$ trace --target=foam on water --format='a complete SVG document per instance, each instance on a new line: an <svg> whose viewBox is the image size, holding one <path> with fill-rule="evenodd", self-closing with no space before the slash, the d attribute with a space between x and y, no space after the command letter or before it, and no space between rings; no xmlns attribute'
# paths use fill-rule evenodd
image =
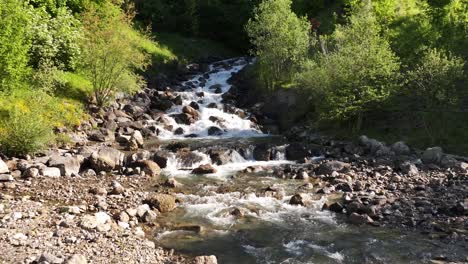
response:
<svg viewBox="0 0 468 264"><path fill-rule="evenodd" d="M209 77L203 87L199 85L198 79L206 74L196 75L190 80L184 83L197 83L198 86L188 91L174 93L180 95L183 101L182 105L176 105L167 111L165 117L170 125L177 129L179 127L184 129L184 135L175 135L170 131L166 130L162 127L159 127L160 133L158 136L162 139L178 139L183 138L187 135L195 134L199 138L219 138L242 137L252 137L267 136L258 129L257 125L250 121L247 117L243 118L236 114L229 113L224 110L225 106L222 102L222 95L228 91L232 87L228 83L228 79L235 73L239 71L248 64L247 60L241 58L234 62L234 66L230 67L226 69L222 64L210 65ZM182 113L182 107L188 105L192 102L197 102L199 107L200 119L189 125L179 124L170 115ZM219 136L208 136L208 129L213 126L220 128L224 130L223 134ZM222 127L209 119L212 116L217 117L223 120ZM217 93L209 88L213 85L220 85L222 93ZM217 104L217 108L211 108L207 105L213 104ZM201 98L196 94L203 92L204 96Z"/></svg>

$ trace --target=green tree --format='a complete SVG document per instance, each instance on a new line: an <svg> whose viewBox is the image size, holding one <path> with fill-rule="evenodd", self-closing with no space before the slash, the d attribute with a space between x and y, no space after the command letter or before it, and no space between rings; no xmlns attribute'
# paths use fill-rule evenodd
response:
<svg viewBox="0 0 468 264"><path fill-rule="evenodd" d="M320 119L342 121L355 120L354 127L358 131L361 127L364 113L380 102L385 101L396 87L399 65L398 59L391 50L388 42L379 35L380 29L371 10L368 5L355 10L347 25L338 25L335 31L330 37L325 39L329 51L325 54L319 54L307 63L304 71L298 74L297 79L299 86L305 89L309 93Z"/></svg>
<svg viewBox="0 0 468 264"><path fill-rule="evenodd" d="M253 54L258 57L258 61L260 68L261 76L269 89L274 89L278 82L289 79L292 73L305 58L309 47L309 37L310 25L305 17L299 18L291 9L292 0L265 0L255 9L253 19L249 20L246 26L246 30L255 48Z"/></svg>
<svg viewBox="0 0 468 264"><path fill-rule="evenodd" d="M25 77L29 73L28 62L28 53L30 46L30 30L29 32L30 11L22 0L0 0L0 91L7 90L20 86Z"/></svg>
<svg viewBox="0 0 468 264"><path fill-rule="evenodd" d="M119 8L112 4L105 2L101 6L90 8L83 16L83 21L85 37L83 43L83 61L82 70L87 77L91 81L93 88L94 98L98 106L103 106L119 92L130 92L140 88L143 82L141 78L135 71L144 69L148 61L148 56L138 48L137 38L132 37L132 17L123 13Z"/></svg>

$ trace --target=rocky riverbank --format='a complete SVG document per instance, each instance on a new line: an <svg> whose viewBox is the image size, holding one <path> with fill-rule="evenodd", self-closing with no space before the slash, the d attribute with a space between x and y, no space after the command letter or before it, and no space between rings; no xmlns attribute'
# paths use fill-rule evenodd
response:
<svg viewBox="0 0 468 264"><path fill-rule="evenodd" d="M300 184L288 198L281 186L273 185L260 189L254 186L233 186L223 181L216 183L215 194L235 193L234 197L265 197L279 204L287 203L299 207L311 207L324 199L323 210L345 215L349 224L360 226L386 227L422 232L431 239L459 245L468 249L468 162L466 158L446 154L438 147L422 151L412 149L403 142L387 145L364 136L355 142L342 142L318 136L306 127L294 127L280 137L267 137L261 132L271 132L280 130L274 120L255 108L245 110L236 107L239 93L234 86L229 93L228 79L249 62L246 58L219 62L212 65L189 65L176 81L160 80L157 89L146 89L131 97L123 97L106 109L90 108L92 117L74 131L62 131L71 137L72 143L33 157L2 157L0 164L0 245L4 252L0 257L1 262L12 263L218 263L215 256L185 256L173 250L159 248L154 238L154 232L182 230L199 233L203 226L186 224L182 226L159 220L185 204L183 198L211 185L201 182L190 186L179 183L178 176L194 175L202 180L207 176L242 179L243 175L281 179ZM435 263L468 261L458 253L455 257L441 255L429 257ZM250 214L242 208L229 208L228 216L240 220ZM261 215L261 210L251 209L253 215Z"/></svg>

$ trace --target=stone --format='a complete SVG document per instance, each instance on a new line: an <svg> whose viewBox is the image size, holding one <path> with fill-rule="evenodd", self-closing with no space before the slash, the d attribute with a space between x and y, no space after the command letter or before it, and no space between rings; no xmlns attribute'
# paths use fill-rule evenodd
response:
<svg viewBox="0 0 468 264"><path fill-rule="evenodd" d="M147 198L145 201L150 207L157 209L162 213L169 212L175 209L176 207L176 201L174 196L167 194L154 194Z"/></svg>
<svg viewBox="0 0 468 264"><path fill-rule="evenodd" d="M113 148L107 147L103 147L92 153L89 159L91 166L91 168L98 172L104 171L108 172L121 167L123 164L124 158L124 154L118 150Z"/></svg>
<svg viewBox="0 0 468 264"><path fill-rule="evenodd" d="M166 168L168 160L172 155L170 152L166 151L158 151L154 153L152 160L157 163L160 168Z"/></svg>
<svg viewBox="0 0 468 264"><path fill-rule="evenodd" d="M212 255L210 256L199 256L195 257L195 264L218 264L216 256Z"/></svg>
<svg viewBox="0 0 468 264"><path fill-rule="evenodd" d="M199 103L197 103L193 101L188 105L191 107L196 110L199 110L200 108L198 104Z"/></svg>
<svg viewBox="0 0 468 264"><path fill-rule="evenodd" d="M0 158L0 174L6 174L10 172L8 167L6 163Z"/></svg>
<svg viewBox="0 0 468 264"><path fill-rule="evenodd" d="M63 259L55 256L50 253L45 252L43 253L42 253L38 260L39 263L59 264L61 264L65 261Z"/></svg>
<svg viewBox="0 0 468 264"><path fill-rule="evenodd" d="M125 192L125 188L118 182L117 181L113 181L111 184L112 189L111 194L118 195L123 194Z"/></svg>
<svg viewBox="0 0 468 264"><path fill-rule="evenodd" d="M100 196L106 196L107 194L107 190L105 188L101 187L95 187L90 189L90 193Z"/></svg>
<svg viewBox="0 0 468 264"><path fill-rule="evenodd" d="M65 261L65 264L86 264L88 263L86 257L83 255L79 254L75 254L73 255Z"/></svg>
<svg viewBox="0 0 468 264"><path fill-rule="evenodd" d="M178 160L182 166L183 167L189 168L193 166L193 165L202 161L203 161L203 156L200 155L187 149L180 149L175 155Z"/></svg>
<svg viewBox="0 0 468 264"><path fill-rule="evenodd" d="M53 167L45 167L40 170L40 174L46 177L57 178L59 178L62 174L61 170L59 168Z"/></svg>
<svg viewBox="0 0 468 264"><path fill-rule="evenodd" d="M136 211L134 215L133 212L129 212L127 209L127 213L128 212L130 216L139 216L137 217L142 218L145 214L147 211L151 210L150 206L147 204L142 204L136 208Z"/></svg>
<svg viewBox="0 0 468 264"><path fill-rule="evenodd" d="M253 155L254 159L258 161L267 161L271 160L272 155L272 151L271 147L267 144L259 144L254 148Z"/></svg>
<svg viewBox="0 0 468 264"><path fill-rule="evenodd" d="M144 144L144 140L142 135L140 131L139 130L135 130L132 134L130 139L130 143L132 140L135 141L138 145L138 147L143 147Z"/></svg>
<svg viewBox="0 0 468 264"><path fill-rule="evenodd" d="M360 225L373 223L372 217L371 219L367 214L361 214L363 215L356 213L352 213L348 218L349 222L356 225Z"/></svg>
<svg viewBox="0 0 468 264"><path fill-rule="evenodd" d="M217 165L221 165L226 164L233 161L232 160L233 150L226 149L222 148L216 148L208 150L208 153L213 163Z"/></svg>
<svg viewBox="0 0 468 264"><path fill-rule="evenodd" d="M25 178L35 178L39 176L39 169L32 167L31 167L27 169L23 172L22 177Z"/></svg>
<svg viewBox="0 0 468 264"><path fill-rule="evenodd" d="M84 171L83 170L82 175L84 177L93 177L97 176L96 172L92 169L88 169Z"/></svg>
<svg viewBox="0 0 468 264"><path fill-rule="evenodd" d="M215 85L211 85L209 88L209 89L214 90L221 88L222 88L222 85L220 84L213 84Z"/></svg>
<svg viewBox="0 0 468 264"><path fill-rule="evenodd" d="M427 148L424 152L422 156L422 161L426 164L439 164L441 161L443 156L443 152L442 148L438 147L435 147L431 148Z"/></svg>
<svg viewBox="0 0 468 264"><path fill-rule="evenodd" d="M180 113L182 114L174 114L170 116L176 121L176 123L180 124L189 125L195 122L196 120L191 116L185 113Z"/></svg>
<svg viewBox="0 0 468 264"><path fill-rule="evenodd" d="M12 175L10 174L0 174L0 182L5 182L14 181L14 179Z"/></svg>
<svg viewBox="0 0 468 264"><path fill-rule="evenodd" d="M178 182L173 178L170 178L165 181L164 186L166 186L172 188L177 188L182 186L182 184Z"/></svg>
<svg viewBox="0 0 468 264"><path fill-rule="evenodd" d="M146 211L142 218L143 222L150 223L150 222L154 222L157 218L157 213L152 210L147 210L149 211Z"/></svg>
<svg viewBox="0 0 468 264"><path fill-rule="evenodd" d="M328 210L338 213L342 213L344 208L342 204L340 202L336 202L332 204L328 207Z"/></svg>
<svg viewBox="0 0 468 264"><path fill-rule="evenodd" d="M175 130L174 131L174 135L183 135L185 132L183 128L181 127L180 127Z"/></svg>
<svg viewBox="0 0 468 264"><path fill-rule="evenodd" d="M417 176L419 173L419 171L415 164L414 164L410 162L404 162L404 163L400 165L400 168L403 173L408 175L409 176Z"/></svg>
<svg viewBox="0 0 468 264"><path fill-rule="evenodd" d="M48 161L48 166L51 167L55 167L59 168L62 176L67 176L78 175L79 172L84 159L82 156L69 157L54 155L53 154Z"/></svg>
<svg viewBox="0 0 468 264"><path fill-rule="evenodd" d="M219 136L223 134L223 130L215 126L212 126L208 128L208 135L211 136Z"/></svg>
<svg viewBox="0 0 468 264"><path fill-rule="evenodd" d="M289 204L293 205L297 205L306 206L310 203L309 202L307 198L304 194L296 194L292 196L289 202Z"/></svg>
<svg viewBox="0 0 468 264"><path fill-rule="evenodd" d="M146 175L148 175L152 177L156 177L160 175L161 171L161 169L157 163L151 160L145 160L141 161L135 162L133 166L139 167L144 171Z"/></svg>
<svg viewBox="0 0 468 264"><path fill-rule="evenodd" d="M406 155L410 154L410 149L406 144L405 142L401 141L395 143L391 146L391 150L395 152L395 154L400 155Z"/></svg>
<svg viewBox="0 0 468 264"><path fill-rule="evenodd" d="M316 173L319 175L329 175L333 172L335 171L338 172L345 172L351 167L350 164L339 161L329 161L324 163L323 163L316 169Z"/></svg>
<svg viewBox="0 0 468 264"><path fill-rule="evenodd" d="M190 106L185 106L182 108L182 112L191 116L192 118L197 119L201 116L200 115L199 112L192 107Z"/></svg>
<svg viewBox="0 0 468 264"><path fill-rule="evenodd" d="M311 156L311 152L302 144L300 143L291 143L286 147L285 154L287 160L293 160L297 161L298 160L302 160L306 158Z"/></svg>
<svg viewBox="0 0 468 264"><path fill-rule="evenodd" d="M217 172L216 168L215 168L210 164L203 164L205 165L201 165L193 170L192 171L193 174L210 174L215 173Z"/></svg>

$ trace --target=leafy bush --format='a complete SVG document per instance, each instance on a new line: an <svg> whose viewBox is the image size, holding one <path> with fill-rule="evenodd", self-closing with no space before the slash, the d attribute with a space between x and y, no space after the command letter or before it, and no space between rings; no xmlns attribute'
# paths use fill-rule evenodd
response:
<svg viewBox="0 0 468 264"><path fill-rule="evenodd" d="M24 5L23 1L11 0L0 0L0 91L8 90L20 86L29 72L28 63L28 53L30 45L29 27L30 23L30 10Z"/></svg>
<svg viewBox="0 0 468 264"><path fill-rule="evenodd" d="M463 70L464 66L464 62L461 58L454 56L448 56L442 51L435 49L431 49L425 53L420 62L415 69L411 70L407 73L408 85L406 96L413 98L413 106L418 105L417 109L429 111L439 111L456 107L459 101L457 88L457 84L463 79L464 75Z"/></svg>
<svg viewBox="0 0 468 264"><path fill-rule="evenodd" d="M292 12L291 8L292 0L265 0L254 10L254 18L247 22L246 29L252 43L255 47L254 55L258 56L258 58L263 78L268 88L274 89L277 82L284 80L289 78L294 69L302 62L306 55L309 47L309 32L310 26L305 17L300 18Z"/></svg>
<svg viewBox="0 0 468 264"><path fill-rule="evenodd" d="M44 119L34 111L26 109L22 109L18 107L9 112L7 117L1 120L0 125L0 150L7 155L15 156L20 155L31 154L43 149L49 142L52 137L52 127L48 121Z"/></svg>
<svg viewBox="0 0 468 264"><path fill-rule="evenodd" d="M83 60L82 71L87 78L91 81L96 102L98 106L103 106L119 92L130 92L136 90L141 87L143 82L140 76L135 73L139 70L143 70L147 64L148 60L148 56L139 48L139 46L129 34L132 30L132 17L124 13L116 6L110 3L106 2L99 6L92 7L82 16L84 28L85 38L82 44L83 50Z"/></svg>
<svg viewBox="0 0 468 264"><path fill-rule="evenodd" d="M76 68L81 52L79 44L82 37L81 26L79 22L71 13L67 8L63 7L57 9L54 17L41 8L35 9L32 21L32 46L30 52L30 62L33 67L38 68L46 66L49 67L56 67L62 70L73 70Z"/></svg>
<svg viewBox="0 0 468 264"><path fill-rule="evenodd" d="M379 28L373 15L367 8L363 7L354 11L348 25L338 25L334 33L325 41L329 51L324 54L319 54L305 65L305 70L297 75L297 84L309 93L321 120L347 121L352 119L356 120L355 129L360 129L363 114L376 104L387 99L395 87L399 66L398 58L393 54L387 41L379 36Z"/></svg>

